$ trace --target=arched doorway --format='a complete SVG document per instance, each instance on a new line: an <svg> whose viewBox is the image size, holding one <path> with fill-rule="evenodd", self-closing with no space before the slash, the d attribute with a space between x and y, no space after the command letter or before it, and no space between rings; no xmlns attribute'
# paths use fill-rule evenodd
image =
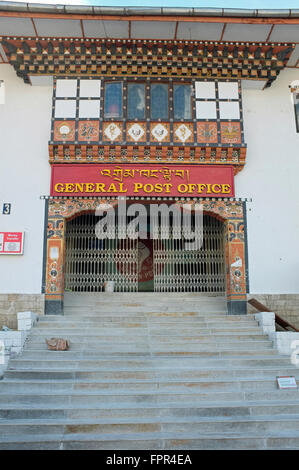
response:
<svg viewBox="0 0 299 470"><path fill-rule="evenodd" d="M67 221L65 235L65 290L75 292L102 292L106 281L113 281L115 291L120 292L154 291L159 292L199 292L221 294L225 294L225 253L224 226L223 222L208 214L203 215L203 238L201 247L189 247L184 238L175 238L171 229L167 238L161 230L153 240L149 232L147 238L139 239L125 238L101 239L97 238L95 229L98 219L93 213L83 213Z"/></svg>
<svg viewBox="0 0 299 470"><path fill-rule="evenodd" d="M47 203L47 215L45 229L45 241L43 287L45 295L45 313L50 314L63 314L63 305L64 293L66 285L65 280L66 274L70 273L66 267L66 256L68 256L69 244L66 250L66 232L71 221L75 217L93 212L98 208L99 198L51 198ZM218 235L224 232L225 270L225 289L229 314L245 314L247 310L246 294L249 288L247 244L246 202L231 200L212 200L204 199L202 202L204 213L209 216L220 221L217 227ZM214 266L218 258L218 267L214 268L214 274L219 274L221 280L223 275L222 264L222 257L210 257L210 265ZM218 244L214 241L211 245L207 241L205 253L222 253L217 248ZM128 252L125 242L121 251L124 256L121 261L126 269ZM135 267L138 261L138 247L137 242L130 251L134 258ZM137 268L130 273L135 276L135 287L131 291L138 291L138 277L136 281ZM216 293L223 293L222 280L216 289ZM115 208L118 204L117 198L108 200ZM210 287L206 286L205 292L209 292ZM212 246L212 250L208 250L208 246ZM96 284L95 288L100 289Z"/></svg>

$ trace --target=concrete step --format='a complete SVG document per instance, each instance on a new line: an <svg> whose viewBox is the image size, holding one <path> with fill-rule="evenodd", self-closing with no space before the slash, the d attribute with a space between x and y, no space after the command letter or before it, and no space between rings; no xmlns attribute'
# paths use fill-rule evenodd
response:
<svg viewBox="0 0 299 470"><path fill-rule="evenodd" d="M107 316L106 318L100 317L96 321L80 322L69 322L65 321L39 322L35 330L38 331L42 331L46 329L60 329L72 331L73 330L77 330L84 333L94 329L98 329L104 326L111 326L115 327L128 324L139 326L156 328L162 326L177 329L179 325L184 328L208 328L219 327L219 320L209 319L205 320L197 318L192 318L192 320L184 318L175 318L165 319L164 317L158 318L141 317L129 318L124 318ZM246 327L259 327L256 321L252 319L246 319L237 321L225 317L221 322L221 326L227 328Z"/></svg>
<svg viewBox="0 0 299 470"><path fill-rule="evenodd" d="M162 370L171 367L171 359L174 358L177 364L176 370L202 368L237 367L261 367L273 366L280 367L285 366L290 367L290 362L288 357L274 355L258 355L254 358L247 350L247 354L240 359L239 352L234 356L222 355L218 354L217 358L213 357L200 357L192 355L188 357L184 356L168 355L156 357L137 356L136 358L130 356L124 357L117 354L113 357L107 355L107 358L97 359L90 359L72 360L70 356L67 360L63 355L53 355L53 360L25 360L22 356L10 361L8 371L14 369L22 370L27 369L50 370L48 371L61 369L70 370L83 370L100 371L105 369L112 370L126 370L130 369L139 370Z"/></svg>
<svg viewBox="0 0 299 470"><path fill-rule="evenodd" d="M171 355L181 355L186 356L195 354L200 358L232 357L236 356L240 357L244 356L248 356L248 348L243 344L235 346L231 345L219 347L205 344L190 344L187 346L184 344L174 344L153 343L149 344L119 344L111 350L112 343L100 343L95 351L84 351L81 356L79 354L78 360L95 360L99 359L103 356L118 356L122 354L133 356L151 356L164 355L167 353ZM262 345L257 344L251 351L251 359L255 356L273 356L277 354L270 344ZM70 350L59 356L62 360L68 358L72 360L76 360L76 353ZM48 353L46 357L50 360L54 358L53 351L48 351L45 345L44 352ZM27 359L25 351L21 359L14 359L12 363L17 363L14 361L24 361ZM35 357L35 361L40 360Z"/></svg>
<svg viewBox="0 0 299 470"><path fill-rule="evenodd" d="M187 421L185 417L170 417L122 419L121 418L113 419L60 419L54 418L50 419L30 420L9 420L5 419L0 421L0 433L7 437L18 433L22 433L28 436L32 434L50 435L57 434L65 435L90 434L105 435L138 433L140 436L146 433L181 433L195 436L199 433L212 434L242 433L267 433L271 434L292 431L299 432L299 416L295 414L292 418L283 416L267 417L257 417L253 419L241 417L226 418L222 417L211 418L189 417Z"/></svg>
<svg viewBox="0 0 299 470"><path fill-rule="evenodd" d="M264 379L276 380L276 376L287 375L291 375L295 377L299 380L299 369L294 367L284 368L271 367L256 368L253 372L251 367L243 368L229 368L223 367L190 369L176 368L178 369L146 370L140 369L136 370L132 367L120 369L115 368L111 370L104 368L97 371L89 371L77 369L69 371L63 370L34 370L30 369L8 370L5 375L5 379L1 383L1 387L7 380L11 382L19 381L24 384L28 381L29 383L33 381L62 381L66 380L71 381L111 381L143 381L156 379L165 381L176 380L182 381L187 380L194 381L199 379L220 380L235 380L249 379L251 380Z"/></svg>
<svg viewBox="0 0 299 470"><path fill-rule="evenodd" d="M195 403L201 404L206 403L211 403L218 404L222 401L230 402L239 401L248 402L266 400L269 402L274 401L281 401L281 405L287 400L299 400L299 395L298 390L281 390L277 389L272 391L265 390L233 391L229 392L223 391L189 391L183 390L179 391L159 390L140 390L137 392L134 390L120 390L114 389L113 392L110 390L83 391L73 391L66 393L58 390L50 393L30 392L30 395L21 392L9 393L6 392L0 393L0 406L17 405L39 406L46 402L48 407L50 405L58 405L62 406L69 405L85 407L105 407L109 406L118 407L135 407L137 402L140 405L150 405L154 406L158 404L165 406L172 404L178 405L183 402L186 405L191 406Z"/></svg>
<svg viewBox="0 0 299 470"><path fill-rule="evenodd" d="M211 352L213 351L218 352L229 350L231 351L240 350L251 348L258 350L272 349L272 342L268 341L244 342L238 341L230 343L218 343L214 344L211 342L189 341L189 345L187 348L184 341L157 341L152 342L150 345L151 351L154 352L163 345L163 349L170 348L175 352L179 347L183 347L185 351L191 350ZM101 355L103 348L111 348L112 341L101 341L103 342L81 343L70 343L70 350L65 353L68 356L72 355L73 358L82 358L82 353L86 357ZM36 353L41 358L49 358L53 357L53 351L49 351L45 342L27 344L22 356L22 357L27 359L36 357ZM147 348L147 344L144 340L144 343L138 342L136 346ZM127 346L127 344L123 341L118 341L119 346Z"/></svg>
<svg viewBox="0 0 299 470"><path fill-rule="evenodd" d="M145 435L132 434L125 437L123 434L110 436L93 434L91 435L48 435L42 436L38 435L24 436L23 434L5 438L0 445L0 450L109 450L113 451L122 450L162 450L166 449L171 450L241 450L295 450L299 449L299 438L290 431L280 435L265 435L262 433L259 435L253 435L246 433L239 435L224 436L220 434L215 434L209 438L204 434L196 436L188 436L178 439L177 434L173 435L164 433L157 434L149 433Z"/></svg>
<svg viewBox="0 0 299 470"><path fill-rule="evenodd" d="M182 331L169 332L169 334L165 334L157 332L155 334L151 334L150 339L151 339L156 340L160 339L164 341L195 341L201 343L216 344L244 342L249 343L258 341L259 342L269 342L268 336L261 334L255 334L255 335L243 333L244 334L233 334L201 335L192 334L192 330L189 331L191 332L187 335L181 332ZM129 332L124 337L124 334L104 335L99 336L101 340L105 339L105 341L126 342L130 342L134 341L139 342L149 339L148 334L139 334L137 338ZM44 340L38 336L30 336L26 341L26 348L30 345L37 345L44 344ZM91 341L82 336L81 343L86 343L89 345L97 345L99 341Z"/></svg>
<svg viewBox="0 0 299 470"><path fill-rule="evenodd" d="M208 380L199 379L195 380L182 380L168 380L163 377L159 379L153 377L151 378L135 380L129 379L116 379L108 381L100 380L80 381L76 379L70 380L55 380L39 381L37 380L28 382L20 381L18 382L5 379L1 385L1 393L9 392L14 393L26 392L27 393L36 392L47 393L58 391L68 393L74 391L98 391L107 390L140 391L176 391L216 391L250 391L255 390L273 391L277 390L277 384L274 377L267 379L257 379L245 378L241 380L240 378L228 380L215 380L215 378Z"/></svg>
<svg viewBox="0 0 299 470"><path fill-rule="evenodd" d="M99 303L99 304L68 307L64 305L62 317L83 314L81 315L95 317L100 315L111 314L115 313L119 315L126 314L130 314L130 315L154 313L159 314L167 314L167 313L179 316L180 314L201 315L212 315L229 316L226 307L224 307L220 304L211 305L207 304L199 304L187 301L181 304L177 301L169 304L166 303L162 304L158 302L151 302L150 305L119 303L110 302L105 304Z"/></svg>
<svg viewBox="0 0 299 470"><path fill-rule="evenodd" d="M177 359L178 364L177 369L192 369L196 368L192 359L196 360L198 368L234 366L233 367L271 366L276 365L277 367L285 365L289 366L290 362L287 357L279 356L275 355L275 350L270 349L262 351L254 351L249 356L247 351L224 351L211 353L207 352L179 353L161 353L157 352L150 354L145 354L130 353L122 354L122 359L120 360L118 351L114 355L102 353L101 358L95 357L83 358L80 359L72 358L72 352L66 352L62 355L53 351L50 359L37 360L39 359L27 359L22 356L10 361L8 370L17 369L48 369L46 370L66 368L65 370L75 369L90 370L98 371L104 368L113 369L127 369L131 367L137 370L147 368L150 370L163 370L163 368L169 368L169 362L167 362L172 356ZM157 362L149 362L157 359ZM181 363L178 359L182 359Z"/></svg>
<svg viewBox="0 0 299 470"><path fill-rule="evenodd" d="M282 401L273 401L269 402L236 402L233 404L229 402L221 402L217 404L209 403L194 403L192 406L172 403L166 406L158 403L154 405L146 403L136 403L134 407L123 408L120 406L111 407L111 405L90 408L78 405L74 407L69 404L63 405L49 403L45 405L34 404L31 406L20 404L8 404L1 406L0 413L0 419L12 420L69 419L82 419L86 420L91 419L114 420L122 421L136 419L142 420L155 419L159 419L162 421L166 419L190 421L206 418L211 418L215 419L228 418L232 420L241 418L254 420L264 417L268 419L272 419L276 417L285 419L294 417L299 414L299 405L298 401L290 401L286 404Z"/></svg>
<svg viewBox="0 0 299 470"><path fill-rule="evenodd" d="M179 315L180 313L187 314L191 314L215 315L215 314L227 316L227 308L220 304L200 304L193 302L184 301L184 303L176 301L171 303L151 302L148 304L133 304L121 302L120 303L110 302L91 305L82 305L69 307L64 305L63 316L83 314L91 316L96 316L108 313L124 314L129 313L133 315L138 313L142 314L153 313L159 314L168 313Z"/></svg>
<svg viewBox="0 0 299 470"><path fill-rule="evenodd" d="M131 292L120 293L116 292L110 293L103 292L97 293L73 293L65 292L64 297L65 305L69 306L88 303L122 301L130 301L136 303L144 302L146 300L151 301L178 301L176 300L193 301L211 303L226 303L226 299L225 295L184 292L173 292L169 293L165 292Z"/></svg>
<svg viewBox="0 0 299 470"><path fill-rule="evenodd" d="M119 338L127 338L128 341L138 341L146 338L167 337L176 339L182 337L191 338L189 337L196 338L202 342L210 342L215 340L215 342L224 341L226 342L231 340L233 342L237 340L245 341L249 338L253 340L257 339L268 340L268 337L264 336L261 329L255 329L253 332L247 329L244 331L235 331L229 330L212 333L209 329L203 334L203 330L195 329L180 329L168 328L161 329L157 328L139 329L138 330L129 328L103 328L99 334L86 336L79 333L67 335L69 339L80 340L80 343L89 343L102 341L103 338L112 339L114 338L116 343ZM30 334L29 338L26 340L26 344L40 343L44 343L45 338L49 338L48 331L37 334Z"/></svg>
<svg viewBox="0 0 299 470"><path fill-rule="evenodd" d="M45 330L37 328L32 330L30 337L41 336L44 338L49 337L50 335L54 336L59 334L64 335L89 338L102 336L106 334L112 334L112 332L119 335L122 330L130 328L132 334L136 334L138 340L139 333L144 334L149 331L145 324L142 329L139 324L133 323L118 327L107 323L100 328L91 328L83 330L78 328L69 329L61 328L49 328ZM252 334L257 334L261 331L258 326L254 327L242 327L238 326L232 327L226 325L219 327L206 327L199 328L194 326L193 330L194 334L211 335L215 333L221 334L228 333L232 333L239 334L243 333ZM168 330L171 334L171 327L168 327L163 324L159 327L152 328L150 332L153 333L160 331L161 334L166 334ZM181 332L186 331L183 326Z"/></svg>
<svg viewBox="0 0 299 470"><path fill-rule="evenodd" d="M137 311L135 315L127 312L123 313L115 312L113 313L101 312L101 314L98 313L93 316L84 316L80 313L76 315L68 315L58 316L54 315L40 316L38 326L43 327L48 326L52 327L58 324L60 325L71 326L75 323L79 327L86 327L86 325L93 325L102 320L107 321L113 320L122 321L128 318L130 319L146 319L150 321L156 321L157 318L164 320L187 321L213 322L236 323L242 322L251 323L255 321L253 316L230 316L225 314L221 315L216 313L214 314L202 314L191 312L180 313L168 312L159 315L154 312L148 312L143 314Z"/></svg>

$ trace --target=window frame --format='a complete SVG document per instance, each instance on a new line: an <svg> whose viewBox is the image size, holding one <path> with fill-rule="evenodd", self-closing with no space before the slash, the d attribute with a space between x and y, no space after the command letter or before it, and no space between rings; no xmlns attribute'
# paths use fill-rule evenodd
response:
<svg viewBox="0 0 299 470"><path fill-rule="evenodd" d="M193 120L194 116L193 103L195 103L195 99L192 93L193 91L193 85L191 81L189 82L182 82L174 81L172 85L173 107L172 105L173 111L173 119L175 122L180 121L184 121L188 122L192 120ZM190 106L191 116L188 118L176 118L175 115L175 86L178 85L189 86L190 92Z"/></svg>
<svg viewBox="0 0 299 470"><path fill-rule="evenodd" d="M168 121L170 120L170 116L174 114L173 111L173 105L172 108L172 113L170 109L170 104L171 82L169 81L162 81L154 80L149 82L150 83L149 104L149 118L151 122L160 121ZM155 84L162 84L167 85L168 89L167 102L167 117L159 118L152 118L152 85L154 85Z"/></svg>
<svg viewBox="0 0 299 470"><path fill-rule="evenodd" d="M136 122L137 121L143 122L147 120L148 116L147 102L148 96L147 89L147 85L146 81L142 80L140 81L135 80L137 81L129 80L131 81L127 81L126 88L126 108L125 119L128 121ZM144 118L129 118L128 114L129 110L129 85L131 84L140 85L144 85L144 99L145 105Z"/></svg>
<svg viewBox="0 0 299 470"><path fill-rule="evenodd" d="M103 120L123 120L124 118L124 81L122 80L106 80L104 81L103 106ZM106 85L113 84L117 84L117 83L121 84L122 99L121 100L121 116L116 117L108 116L106 114Z"/></svg>

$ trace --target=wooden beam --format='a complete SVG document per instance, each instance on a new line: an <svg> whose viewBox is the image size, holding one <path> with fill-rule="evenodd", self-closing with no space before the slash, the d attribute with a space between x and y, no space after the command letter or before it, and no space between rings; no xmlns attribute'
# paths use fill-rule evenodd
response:
<svg viewBox="0 0 299 470"><path fill-rule="evenodd" d="M177 34L179 22L177 20L175 28L174 40L178 39L177 38Z"/></svg>
<svg viewBox="0 0 299 470"><path fill-rule="evenodd" d="M81 18L80 21L80 25L83 39L84 38L85 38L84 30L83 26L83 22Z"/></svg>
<svg viewBox="0 0 299 470"><path fill-rule="evenodd" d="M35 33L36 37L38 37L38 34L35 23L34 22L33 18L31 18L31 20Z"/></svg>
<svg viewBox="0 0 299 470"><path fill-rule="evenodd" d="M223 39L224 34L226 29L227 24L228 23L224 24L220 38L219 42L220 41L224 40Z"/></svg>
<svg viewBox="0 0 299 470"><path fill-rule="evenodd" d="M265 42L268 42L273 30L274 26L274 25L273 23L271 27L268 35Z"/></svg>
<svg viewBox="0 0 299 470"><path fill-rule="evenodd" d="M79 20L83 19L90 20L103 20L126 21L144 21L167 22L185 22L208 23L220 23L243 24L261 24L294 25L299 24L299 18L264 18L260 17L256 18L248 17L216 17L170 16L152 15L144 16L140 15L140 16L106 15L58 14L25 12L0 11L0 17L30 18L63 19L74 19Z"/></svg>

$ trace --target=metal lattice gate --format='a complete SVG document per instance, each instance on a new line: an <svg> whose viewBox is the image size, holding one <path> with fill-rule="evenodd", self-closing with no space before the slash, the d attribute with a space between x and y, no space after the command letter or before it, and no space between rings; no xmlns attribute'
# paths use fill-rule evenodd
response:
<svg viewBox="0 0 299 470"><path fill-rule="evenodd" d="M66 238L65 289L75 292L98 292L103 291L105 281L114 281L116 292L138 292L138 239L98 239L95 234L95 226L98 219L93 214L85 214L75 218L67 223ZM185 250L184 240L172 238L164 239L161 233L158 238L153 240L154 288L155 292L192 292L225 293L225 269L223 224L214 218L204 214L203 235L203 247L199 250Z"/></svg>
<svg viewBox="0 0 299 470"><path fill-rule="evenodd" d="M225 270L224 239L223 224L215 218L204 214L203 219L203 243L201 249L191 250L185 248L185 239L176 239L170 235L169 239L163 239L162 236L154 240L154 290L158 292L192 292L225 293Z"/></svg>
<svg viewBox="0 0 299 470"><path fill-rule="evenodd" d="M133 292L138 290L138 279L137 270L138 250L137 245L139 240L129 239L97 239L95 232L95 226L98 220L93 214L85 214L79 216L67 223L66 238L65 289L75 292L100 292L104 290L104 285L105 281L114 281L115 285L115 290L119 292Z"/></svg>

